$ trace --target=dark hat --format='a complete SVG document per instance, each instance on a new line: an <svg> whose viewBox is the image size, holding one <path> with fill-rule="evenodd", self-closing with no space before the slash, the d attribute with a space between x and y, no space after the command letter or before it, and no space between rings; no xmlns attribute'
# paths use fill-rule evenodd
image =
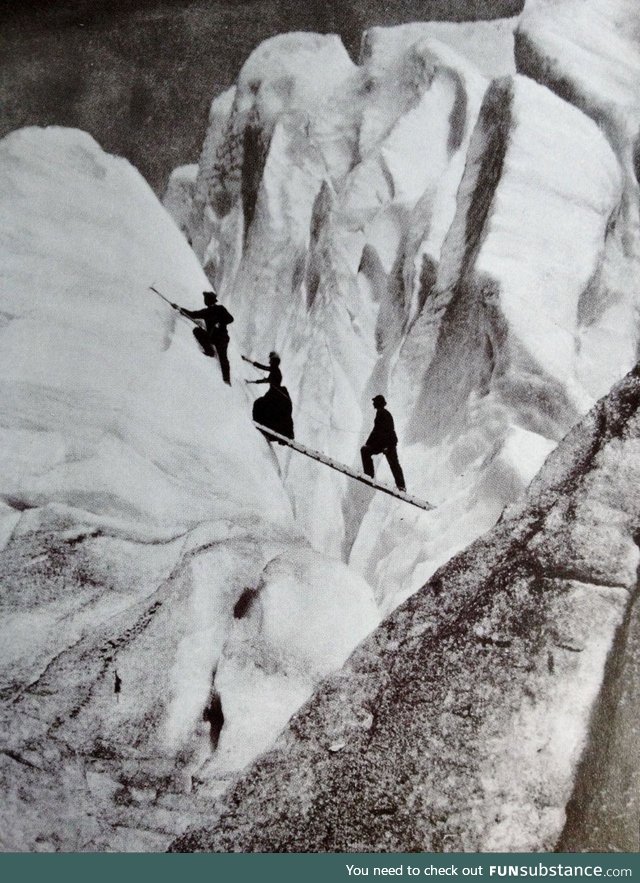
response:
<svg viewBox="0 0 640 883"><path fill-rule="evenodd" d="M379 395L374 396L372 400L374 406L379 405L385 406L386 405L386 401L383 395L377 394Z"/></svg>
<svg viewBox="0 0 640 883"><path fill-rule="evenodd" d="M209 291L202 291L203 297L212 296L216 298L217 300L217 294L214 289Z"/></svg>

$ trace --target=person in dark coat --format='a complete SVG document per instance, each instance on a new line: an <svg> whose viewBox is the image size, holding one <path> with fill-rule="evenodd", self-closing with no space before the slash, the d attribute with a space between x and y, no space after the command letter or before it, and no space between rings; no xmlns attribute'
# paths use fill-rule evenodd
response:
<svg viewBox="0 0 640 883"><path fill-rule="evenodd" d="M265 365L251 360L243 356L243 359L258 369L269 372L267 377L247 382L248 383L258 384L269 383L270 387L278 389L282 386L282 373L280 367L280 358L277 353L272 351L269 355L269 365Z"/></svg>
<svg viewBox="0 0 640 883"><path fill-rule="evenodd" d="M376 412L373 429L361 451L362 462L364 471L369 477L374 478L373 455L384 454L388 462L397 487L402 491L406 490L403 472L398 459L397 450L398 439L395 431L393 417L386 408L386 399L381 395L376 395L372 400Z"/></svg>
<svg viewBox="0 0 640 883"><path fill-rule="evenodd" d="M282 373L280 367L280 358L276 352L270 352L268 366L253 361L243 356L243 359L257 368L269 372L268 377L246 382L258 384L269 383L269 388L265 395L255 401L253 407L253 421L263 426L268 427L281 435L291 439L294 439L294 427L292 415L292 403L287 389L282 384ZM268 441L274 440L273 436L263 432ZM284 443L276 439L280 445Z"/></svg>
<svg viewBox="0 0 640 883"><path fill-rule="evenodd" d="M217 294L213 291L203 291L205 308L200 310L190 310L180 307L176 304L171 304L175 309L192 319L201 319L205 321L206 330L199 327L195 328L193 332L206 355L213 357L217 354L220 364L223 379L226 384L230 385L230 370L227 352L229 337L227 326L234 321L233 317L224 306L217 302Z"/></svg>

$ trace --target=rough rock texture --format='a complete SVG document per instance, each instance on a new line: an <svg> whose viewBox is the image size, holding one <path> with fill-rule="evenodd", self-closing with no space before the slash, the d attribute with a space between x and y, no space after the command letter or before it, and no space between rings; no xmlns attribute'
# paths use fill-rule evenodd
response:
<svg viewBox="0 0 640 883"><path fill-rule="evenodd" d="M594 713L587 746L579 768L573 795L567 807L567 823L557 847L559 851L590 851L638 852L638 819L640 815L640 723L638 719L640 696L640 599L637 593L626 615L623 625L613 646L606 670L605 685Z"/></svg>
<svg viewBox="0 0 640 883"><path fill-rule="evenodd" d="M617 153L623 177L624 193L619 209L611 218L601 276L608 294L601 328L609 328L609 343L599 335L606 348L612 351L621 346L632 351L637 344L620 336L635 323L634 312L640 276L640 148L640 8L634 0L591 0L587 2L528 0L516 31L515 56L518 70L544 84L596 121ZM590 749L586 755L574 797L569 807L567 827L560 844L560 849L606 849L635 851L638 847L638 797L640 790L640 750L637 717L638 652L637 604L625 627L625 640L618 645L608 678L608 690L602 701ZM628 317L622 324L617 317L626 312Z"/></svg>
<svg viewBox="0 0 640 883"><path fill-rule="evenodd" d="M640 522L640 369L638 365L568 436L550 456L522 502L508 510L496 528L438 571L421 590L396 610L354 654L340 673L327 680L293 719L272 750L261 757L216 806L215 816L207 826L176 841L173 850L400 850L549 850L559 841L579 764L589 740L589 723L599 695L611 647L626 617L629 636L636 627L628 617L638 590Z"/></svg>
<svg viewBox="0 0 640 883"><path fill-rule="evenodd" d="M347 568L312 551L297 529L270 450L250 423L250 404L238 379L240 359L231 347L234 387L224 386L217 362L200 354L189 325L148 289L150 283L186 306L199 306L207 281L192 252L141 176L127 162L108 155L85 133L56 128L21 130L0 142L0 250L5 281L0 298L0 552L2 631L0 639L0 836L3 849L160 849L198 815L198 796L263 749L324 674L339 667L354 645L380 621L370 588ZM241 646L242 666L234 664Z"/></svg>
<svg viewBox="0 0 640 883"><path fill-rule="evenodd" d="M638 166L635 4L596 0L529 3L518 29L516 76L512 51L514 21L371 28L355 65L338 38L306 33L282 35L252 52L234 87L214 100L199 167L177 171L166 199L197 260L138 175L77 132L17 133L1 144L3 274L0 321L2 641L2 835L7 848L157 848L207 818L211 801L274 736L315 687L379 621L369 584L383 609L392 610L485 529L521 494L557 441L638 359ZM279 751L247 781L283 766L276 805L292 811L287 822L270 817L261 786L239 808L233 803L254 786L244 781L225 801L229 833L216 832L215 848L461 848L550 847L560 836L567 847L629 843L635 769L623 760L638 731L631 713L636 627L625 601L635 583L637 446L634 378L550 462L527 501L488 538L438 574L301 714L285 739L297 768ZM250 401L237 348L260 359L277 347L295 406L297 437L351 464L371 423L370 395L384 391L396 418L409 488L438 504L429 514L352 484L285 450L271 451L249 423ZM199 354L187 325L146 289L152 281L172 299L194 307L209 279L234 313L231 390L222 385L217 364ZM607 683L596 704L608 653Z"/></svg>

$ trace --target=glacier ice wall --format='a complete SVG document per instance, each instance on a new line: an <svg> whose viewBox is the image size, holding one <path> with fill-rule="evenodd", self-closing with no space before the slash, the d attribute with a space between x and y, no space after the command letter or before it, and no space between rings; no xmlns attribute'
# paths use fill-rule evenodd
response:
<svg viewBox="0 0 640 883"><path fill-rule="evenodd" d="M575 39L601 34L588 49L605 67L574 63L562 82L576 78L575 90L553 88L562 65L571 65L571 53L555 67L541 64L550 14L529 3L521 19L468 24L430 23L371 29L364 35L359 63L353 65L335 37L291 33L256 48L232 89L214 101L186 228L205 269L239 319L238 341L247 354L263 357L272 348L279 350L293 403L298 438L353 466L372 420L371 395L385 393L400 432L400 452L410 490L436 504L434 512L421 513L355 485L296 455L280 455L285 484L299 524L316 548L340 556L372 583L382 609L390 609L422 584L436 568L495 522L503 507L521 494L549 452L581 414L635 363L638 345L638 268L637 183L629 170L630 135L617 134L633 101L634 46L625 45L622 85L614 92L613 37L601 37L609 17L583 23ZM571 14L558 11L555 38ZM381 479L391 481L385 462L379 463Z"/></svg>

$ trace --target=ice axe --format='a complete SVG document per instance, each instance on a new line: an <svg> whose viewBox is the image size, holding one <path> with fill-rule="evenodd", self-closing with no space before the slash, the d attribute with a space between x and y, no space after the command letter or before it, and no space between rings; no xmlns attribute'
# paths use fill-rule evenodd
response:
<svg viewBox="0 0 640 883"><path fill-rule="evenodd" d="M178 312L186 320L195 326L192 330L194 336L200 347L203 354L209 357L215 358L215 352L212 350L207 332L198 321L187 315L183 312L181 308L172 302L152 285L148 288L163 299L170 307Z"/></svg>
<svg viewBox="0 0 640 883"><path fill-rule="evenodd" d="M196 325L199 325L195 320L184 314L181 308L175 304L159 291L152 285L148 286L148 288L161 298L173 309L180 313L181 316Z"/></svg>

